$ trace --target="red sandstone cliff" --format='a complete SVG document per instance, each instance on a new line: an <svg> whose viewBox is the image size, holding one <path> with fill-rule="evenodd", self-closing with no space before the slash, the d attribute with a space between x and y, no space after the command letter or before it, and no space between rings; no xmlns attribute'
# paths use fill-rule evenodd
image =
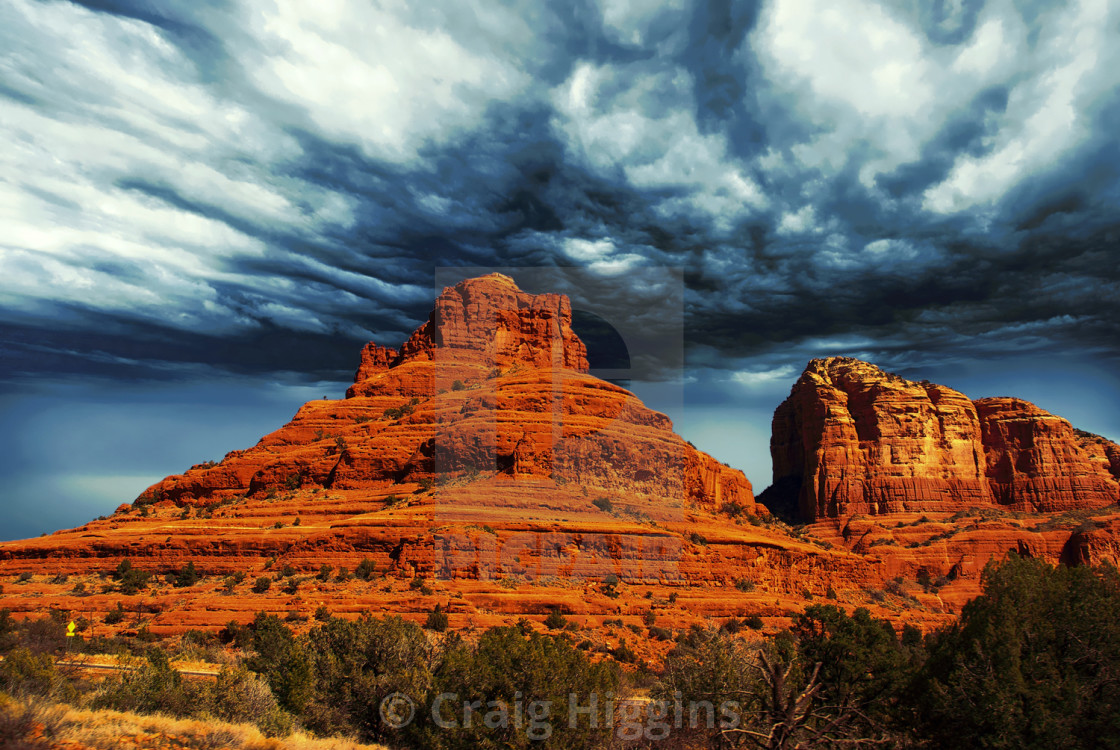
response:
<svg viewBox="0 0 1120 750"><path fill-rule="evenodd" d="M483 379L495 370L513 367L588 372L586 347L571 328L571 306L567 296L555 294L532 295L521 291L510 277L495 273L445 288L438 298L427 322L416 330L398 351L371 343L364 349L354 385L347 392L347 397L380 395L390 392L399 395L430 396L438 390L450 387L455 380ZM391 378L380 377L390 370L397 370Z"/></svg>
<svg viewBox="0 0 1120 750"><path fill-rule="evenodd" d="M985 398L975 402L981 420L982 438L987 460L986 470L993 499L997 503L1039 512L1046 512L1104 506L1116 502L1120 496L1116 477L1092 457L1067 420L1050 414L1023 400L1011 398Z"/></svg>
<svg viewBox="0 0 1120 750"><path fill-rule="evenodd" d="M774 416L771 446L774 468L774 485L762 499L790 506L805 520L906 512L953 512L980 505L999 505L1032 513L1107 506L1120 499L1117 477L1109 462L1118 451L1114 443L1079 438L1068 422L1019 399L983 399L974 403L958 391L926 382L916 383L885 372L868 363L847 357L812 360Z"/></svg>

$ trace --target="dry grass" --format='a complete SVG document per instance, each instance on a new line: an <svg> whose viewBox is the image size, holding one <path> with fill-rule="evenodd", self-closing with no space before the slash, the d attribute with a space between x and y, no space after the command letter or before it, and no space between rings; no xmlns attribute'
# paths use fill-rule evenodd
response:
<svg viewBox="0 0 1120 750"><path fill-rule="evenodd" d="M267 738L253 725L189 719L176 719L158 715L143 715L106 710L85 710L38 700L19 700L7 698L0 693L0 749L9 750L143 750L156 747L167 750L386 750L383 746L362 744L344 739L315 739L297 732L282 738Z"/></svg>

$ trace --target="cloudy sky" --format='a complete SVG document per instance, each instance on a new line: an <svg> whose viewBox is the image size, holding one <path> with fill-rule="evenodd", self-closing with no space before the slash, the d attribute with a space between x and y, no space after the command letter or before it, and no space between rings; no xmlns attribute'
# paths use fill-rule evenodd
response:
<svg viewBox="0 0 1120 750"><path fill-rule="evenodd" d="M0 7L0 398L0 538L27 536L108 512L159 477L249 443L286 420L306 398L340 395L365 340L395 345L424 319L447 268L559 268L573 266L652 311L660 302L640 281L644 269L675 269L684 291L667 309L683 320L684 371L676 396L659 401L659 384L635 384L698 445L746 471L760 491L768 482L768 418L809 358L833 353L863 357L906 376L940 381L973 395L1020 394L1090 430L1120 439L1120 213L1120 5L1106 0L773 0L763 3L683 0L348 2L49 1L7 0Z"/></svg>

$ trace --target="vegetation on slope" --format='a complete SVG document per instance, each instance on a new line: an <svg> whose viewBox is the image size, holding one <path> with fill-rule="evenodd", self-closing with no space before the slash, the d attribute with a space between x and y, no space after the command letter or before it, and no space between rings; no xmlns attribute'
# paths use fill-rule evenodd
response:
<svg viewBox="0 0 1120 750"><path fill-rule="evenodd" d="M862 608L849 613L834 605L811 605L795 618L792 627L767 640L751 627L695 627L675 635L675 647L659 668L638 672L579 646L576 635L560 628L542 634L530 624L491 628L475 638L428 631L398 618L363 617L352 622L328 616L300 635L276 616L261 614L250 626L226 629L226 663L213 681L186 678L173 668L163 647L139 643L148 655L136 669L95 683L59 663L65 639L61 617L19 622L0 612L0 746L35 748L54 724L28 718L28 700L64 702L81 709L109 709L215 721L256 723L255 731L282 738L297 730L409 748L501 748L702 747L843 747L1016 748L1120 746L1120 576L1114 568L1059 567L1013 556L984 572L984 594L969 604L955 624L925 636L911 627L900 632ZM614 659L628 661L621 646Z"/></svg>

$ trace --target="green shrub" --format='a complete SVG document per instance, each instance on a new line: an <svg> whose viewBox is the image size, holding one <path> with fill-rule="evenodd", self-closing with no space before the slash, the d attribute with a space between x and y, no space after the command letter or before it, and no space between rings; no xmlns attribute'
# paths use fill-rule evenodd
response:
<svg viewBox="0 0 1120 750"><path fill-rule="evenodd" d="M411 747L503 749L540 747L589 750L609 746L614 726L606 720L606 695L618 693L619 673L616 664L592 661L586 652L571 644L567 638L531 632L524 634L517 627L500 627L485 631L474 646L461 641L450 647L437 668L431 694L454 694L465 700L480 701L483 708L468 728L463 721L461 704L442 703L442 720L449 720L455 715L457 725L447 730L432 725L431 715L424 716L406 745ZM512 710L515 700L525 707L544 701L552 707L546 742L542 724L525 721L513 722ZM489 728L482 719L485 711L500 704L509 707L510 720L503 727ZM576 721L568 722L569 695L582 707L590 706L592 694L598 697L595 722L585 715L573 717Z"/></svg>
<svg viewBox="0 0 1120 750"><path fill-rule="evenodd" d="M567 623L566 619L558 610L554 610L544 619L544 625L548 628L554 630L563 629Z"/></svg>
<svg viewBox="0 0 1120 750"><path fill-rule="evenodd" d="M268 591L272 582L270 578L266 576L260 576L255 581L252 587L252 591L258 594L262 594Z"/></svg>
<svg viewBox="0 0 1120 750"><path fill-rule="evenodd" d="M354 576L364 581L367 581L374 577L377 571L375 562L370 558L365 558L359 563L354 572Z"/></svg>
<svg viewBox="0 0 1120 750"><path fill-rule="evenodd" d="M219 636L223 642L233 644L236 648L247 649L252 645L252 629L241 624L235 620L231 620L220 633Z"/></svg>
<svg viewBox="0 0 1120 750"><path fill-rule="evenodd" d="M811 605L795 618L792 631L796 638L799 656L804 665L820 663L821 701L830 705L855 707L874 724L905 723L896 713L897 703L913 674L915 663L920 657L902 644L890 622L872 617L866 608L858 608L850 615L836 605Z"/></svg>
<svg viewBox="0 0 1120 750"><path fill-rule="evenodd" d="M109 611L105 616L103 620L105 624L114 625L121 623L125 618L125 614L126 614L121 602L118 601L115 608Z"/></svg>
<svg viewBox="0 0 1120 750"><path fill-rule="evenodd" d="M147 586L151 576L149 572L140 570L133 567L130 560L126 558L119 563L114 575L118 582L119 591L126 595L134 595Z"/></svg>
<svg viewBox="0 0 1120 750"><path fill-rule="evenodd" d="M755 582L748 578L741 578L735 581L735 586L739 591L746 592L753 591L756 587Z"/></svg>
<svg viewBox="0 0 1120 750"><path fill-rule="evenodd" d="M0 654L5 654L17 645L19 640L18 625L12 616L10 608L0 609Z"/></svg>
<svg viewBox="0 0 1120 750"><path fill-rule="evenodd" d="M193 561L188 561L187 565L182 568L175 577L174 584L177 587L189 587L194 585L201 579L195 568Z"/></svg>
<svg viewBox="0 0 1120 750"><path fill-rule="evenodd" d="M209 702L204 694L205 689L201 684L187 681L172 667L166 653L162 649L153 648L148 651L147 663L133 672L125 672L115 680L107 680L93 697L91 707L143 713L159 713L177 717L190 716L200 706L206 706Z"/></svg>
<svg viewBox="0 0 1120 750"><path fill-rule="evenodd" d="M599 497L592 501L593 505L603 511L609 513L613 511L613 504L610 498L606 497Z"/></svg>
<svg viewBox="0 0 1120 750"><path fill-rule="evenodd" d="M37 654L24 647L17 647L9 652L0 663L0 693L23 696L28 695L46 696L54 693L59 681L55 671L53 659L46 653Z"/></svg>
<svg viewBox="0 0 1120 750"><path fill-rule="evenodd" d="M610 653L617 662L632 664L638 662L638 656L626 642L622 641L618 646L610 650Z"/></svg>
<svg viewBox="0 0 1120 750"><path fill-rule="evenodd" d="M734 701L740 704L747 717L757 712L758 705L753 698L758 662L754 651L740 638L726 631L718 631L714 628L695 625L678 637L678 644L667 654L663 675L651 692L654 699L672 701L681 700L683 705L708 703L717 707L726 701ZM697 728L699 735L688 747L721 747L719 727L706 728L701 722ZM744 729L755 730L754 726L746 725ZM759 747L769 747L768 743L759 743ZM774 747L784 747L776 742Z"/></svg>
<svg viewBox="0 0 1120 750"><path fill-rule="evenodd" d="M428 614L424 628L437 632L443 632L447 630L449 623L448 615L442 610L438 603L433 610Z"/></svg>
<svg viewBox="0 0 1120 750"><path fill-rule="evenodd" d="M922 588L928 591L932 585L932 576L930 571L926 566L921 566L917 572L916 581Z"/></svg>
<svg viewBox="0 0 1120 750"><path fill-rule="evenodd" d="M1011 555L1001 564L989 563L982 576L983 594L965 606L958 621L933 638L924 677L913 691L923 699L914 701L934 746L947 747L965 737L983 738L987 747L1096 747L1098 738L1111 738L1103 746L1113 746L1120 709L1120 691L1116 690L1120 653L1120 575L1114 567L1054 567L1043 561Z"/></svg>
<svg viewBox="0 0 1120 750"><path fill-rule="evenodd" d="M320 734L357 734L364 740L380 741L393 737L399 745L401 736L383 722L379 706L385 697L397 692L410 696L418 705L423 704L431 687L432 648L422 629L397 617L379 619L365 615L355 622L333 618L310 631L300 642L308 663L311 689L300 718L308 727Z"/></svg>
<svg viewBox="0 0 1120 750"><path fill-rule="evenodd" d="M310 659L303 645L299 643L291 631L277 616L258 613L252 624L252 647L255 653L245 664L248 668L264 677L268 683L281 708L297 714L301 712L312 696L312 676Z"/></svg>
<svg viewBox="0 0 1120 750"><path fill-rule="evenodd" d="M212 690L213 713L218 718L230 722L255 724L265 733L271 735L285 735L291 731L293 723L290 716L281 710L266 680L241 665L223 667L217 678Z"/></svg>

